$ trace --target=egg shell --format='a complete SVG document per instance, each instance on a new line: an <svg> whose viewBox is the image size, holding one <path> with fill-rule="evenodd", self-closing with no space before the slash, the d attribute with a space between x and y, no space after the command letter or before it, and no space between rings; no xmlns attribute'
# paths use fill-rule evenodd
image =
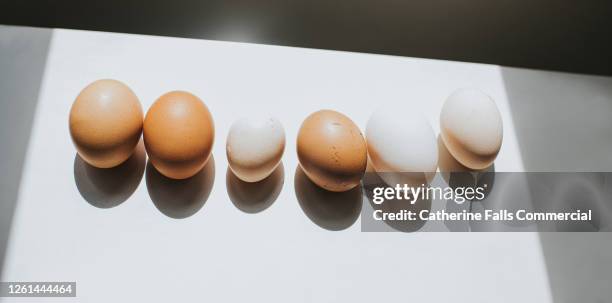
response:
<svg viewBox="0 0 612 303"><path fill-rule="evenodd" d="M148 155L152 164L160 173L169 178L176 179L186 179L198 173L205 165L210 157L214 139L214 125L212 116L205 104L197 97L190 93L182 91L173 91L160 96L147 112L144 123L144 141Z"/></svg>
<svg viewBox="0 0 612 303"><path fill-rule="evenodd" d="M367 163L367 150L364 138L359 129L351 119L340 113L330 110L322 110L312 114L305 119L299 131L297 141L297 151L300 164L306 175L317 185L329 191L340 192L350 190L358 185L365 171Z"/></svg>
<svg viewBox="0 0 612 303"><path fill-rule="evenodd" d="M238 120L231 126L226 143L226 152L230 168L235 175L244 182L257 182L262 180L269 176L279 164L283 154L285 146L285 133L282 125L278 119L270 117L249 117Z"/></svg>
<svg viewBox="0 0 612 303"><path fill-rule="evenodd" d="M493 99L478 90L470 89L461 89L451 94L443 105L440 116L440 125L442 138L449 151L457 161L469 168L478 170L483 169L491 165L500 151L503 137L503 128L501 115Z"/></svg>
<svg viewBox="0 0 612 303"><path fill-rule="evenodd" d="M429 122L419 113L415 113L414 109L410 108L387 105L376 110L368 121L366 128L366 136L368 147L368 156L374 169L387 184L393 186L397 184L408 184L417 186L430 180L437 168L438 150L435 134Z"/></svg>
<svg viewBox="0 0 612 303"><path fill-rule="evenodd" d="M403 109L392 106L385 106L377 110L370 118L366 127L366 136L368 144L368 152L374 168L377 172L431 172L436 170L438 154L435 134L431 126L423 116L408 109Z"/></svg>
<svg viewBox="0 0 612 303"><path fill-rule="evenodd" d="M139 140L143 129L143 112L138 98L128 86L119 81L110 79L101 79L90 84L82 90L76 98L71 108L69 118L69 128L72 140L81 158L89 164L95 167L102 168L114 167L122 163L132 155Z"/></svg>

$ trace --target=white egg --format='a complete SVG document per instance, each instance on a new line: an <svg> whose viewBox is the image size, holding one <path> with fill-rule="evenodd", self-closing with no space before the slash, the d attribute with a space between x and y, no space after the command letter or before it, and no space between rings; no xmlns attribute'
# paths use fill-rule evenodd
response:
<svg viewBox="0 0 612 303"><path fill-rule="evenodd" d="M276 118L266 117L251 117L238 120L232 126L227 137L226 148L227 156L230 168L235 175L240 179L246 182L255 182L263 180L271 174L276 168L280 162L284 151L285 143L285 133L282 125Z"/></svg>
<svg viewBox="0 0 612 303"><path fill-rule="evenodd" d="M395 106L385 106L376 111L369 119L366 129L366 137L369 159L373 168L388 185L392 186L396 184L409 183L416 185L426 182L437 169L438 152L436 138L432 127L422 115L416 113L410 108L399 108Z"/></svg>
<svg viewBox="0 0 612 303"><path fill-rule="evenodd" d="M440 125L442 138L449 151L457 161L469 168L477 170L486 168L492 164L499 152L502 144L503 130L501 115L494 101L487 95L477 90L469 89L460 89L450 95L443 106L440 117Z"/></svg>

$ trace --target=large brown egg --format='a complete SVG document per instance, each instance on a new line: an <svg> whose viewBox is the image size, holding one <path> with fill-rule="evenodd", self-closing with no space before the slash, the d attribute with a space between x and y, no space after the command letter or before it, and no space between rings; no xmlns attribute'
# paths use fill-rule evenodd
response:
<svg viewBox="0 0 612 303"><path fill-rule="evenodd" d="M131 156L141 136L143 125L143 112L139 100L129 87L116 80L104 79L93 82L83 89L77 97L72 105L69 117L69 129L73 141L81 158L90 165L100 168L109 168L119 165Z"/></svg>
<svg viewBox="0 0 612 303"><path fill-rule="evenodd" d="M315 184L329 191L340 192L350 190L359 184L367 166L367 151L365 139L354 122L344 115L333 110L322 110L309 115L302 124L297 139L297 151L300 164L305 173Z"/></svg>
<svg viewBox="0 0 612 303"><path fill-rule="evenodd" d="M190 93L182 91L173 91L160 96L147 112L144 122L144 140L146 149L152 164L162 175L174 179L183 179L191 177L200 171L205 165L210 157L214 139L214 128L213 119L206 105L197 97Z"/></svg>

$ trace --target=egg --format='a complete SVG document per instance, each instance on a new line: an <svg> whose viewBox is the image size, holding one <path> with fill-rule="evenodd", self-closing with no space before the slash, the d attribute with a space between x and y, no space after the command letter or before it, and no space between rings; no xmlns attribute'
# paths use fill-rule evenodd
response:
<svg viewBox="0 0 612 303"><path fill-rule="evenodd" d="M249 117L238 120L231 126L226 143L226 152L230 168L236 177L245 182L257 182L262 180L269 176L276 168L280 162L285 148L285 133L282 125L276 118L270 117Z"/></svg>
<svg viewBox="0 0 612 303"><path fill-rule="evenodd" d="M130 88L120 81L110 79L96 80L84 88L79 94L72 105L69 116L69 128L71 137L78 153L84 161L95 167L102 168L114 167L122 163L130 157L139 141L143 127L143 112L138 98Z"/></svg>
<svg viewBox="0 0 612 303"><path fill-rule="evenodd" d="M144 141L147 153L153 166L164 176L174 179L184 179L194 176L204 167L210 157L214 139L214 125L212 116L205 104L197 97L189 92L181 91L173 91L163 95L156 100L147 113L144 122Z"/></svg>
<svg viewBox="0 0 612 303"><path fill-rule="evenodd" d="M503 128L501 115L494 101L487 95L477 90L469 89L462 89L456 91L449 96L443 106L440 115L440 125L442 138L449 151L455 159L468 168L476 170L484 169L491 165L500 151L503 135Z"/></svg>
<svg viewBox="0 0 612 303"><path fill-rule="evenodd" d="M326 190L336 192L342 192L350 190L359 184L367 165L367 150L365 141L359 129L351 119L338 112L330 110L321 110L310 115L304 120L299 131L297 141L297 151L300 164L304 172L312 182Z"/></svg>
<svg viewBox="0 0 612 303"><path fill-rule="evenodd" d="M410 107L386 105L375 111L367 122L366 131L369 158L374 169L387 184L393 186L399 184L419 185L429 181L437 169L438 151L436 138L433 130L427 119Z"/></svg>

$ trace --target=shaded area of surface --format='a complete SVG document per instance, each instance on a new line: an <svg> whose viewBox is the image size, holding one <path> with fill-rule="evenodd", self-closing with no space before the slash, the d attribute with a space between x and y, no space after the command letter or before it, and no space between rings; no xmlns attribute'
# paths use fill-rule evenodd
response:
<svg viewBox="0 0 612 303"><path fill-rule="evenodd" d="M0 140L2 147L2 158L0 162L0 170L3 174L0 183L0 274L2 273L5 255L7 247L14 213L18 197L22 171L28 146L34 115L43 76L52 33L51 30L0 26L0 91L2 95L0 99Z"/></svg>
<svg viewBox="0 0 612 303"><path fill-rule="evenodd" d="M91 205L103 209L116 207L126 201L134 192L138 187L144 174L146 162L146 154L143 141L141 140L135 149L134 153L126 161L115 167L109 168L99 168L92 166L86 162L76 153L73 167L76 187L83 198Z"/></svg>
<svg viewBox="0 0 612 303"><path fill-rule="evenodd" d="M226 173L226 184L228 195L235 207L244 212L252 214L261 212L270 207L277 199L282 189L284 182L284 166L281 161L271 175L260 181L251 183L240 180L232 171L228 166Z"/></svg>
<svg viewBox="0 0 612 303"><path fill-rule="evenodd" d="M170 218L179 219L187 218L197 213L203 207L211 193L214 184L215 174L215 166L214 157L211 155L208 161L201 171L189 178L177 180L166 177L157 171L149 159L147 163L146 172L146 184L149 195L153 203L159 211Z"/></svg>
<svg viewBox="0 0 612 303"><path fill-rule="evenodd" d="M540 239L545 259L549 281L554 302L568 303L573 302L607 302L612 296L612 264L609 259L612 254L612 235L608 233L541 233Z"/></svg>
<svg viewBox="0 0 612 303"><path fill-rule="evenodd" d="M332 231L340 231L351 227L357 220L361 211L363 202L362 191L361 185L344 192L333 192L325 190L318 186L309 179L302 169L300 165L295 168L294 183L296 197L301 208L305 215L315 224L324 229Z"/></svg>
<svg viewBox="0 0 612 303"><path fill-rule="evenodd" d="M612 1L539 0L535 1L495 0L445 0L425 1L367 0L315 1L297 0L292 1L276 0L253 1L239 0L189 0L163 1L113 0L98 2L71 0L47 1L22 0L3 3L0 13L0 23L172 36L248 42L442 59L597 74L612 74L612 34Z"/></svg>
<svg viewBox="0 0 612 303"><path fill-rule="evenodd" d="M502 74L524 166L527 171L612 171L612 78L608 77L576 75L550 72L524 70L511 68L502 68Z"/></svg>
<svg viewBox="0 0 612 303"><path fill-rule="evenodd" d="M592 76L581 76L549 72L523 70L510 68L502 68L502 74L517 136L521 155L526 171L612 171L612 78ZM547 268L551 290L555 302L607 302L612 296L612 264L609 259L612 254L612 233L540 233L540 239Z"/></svg>

